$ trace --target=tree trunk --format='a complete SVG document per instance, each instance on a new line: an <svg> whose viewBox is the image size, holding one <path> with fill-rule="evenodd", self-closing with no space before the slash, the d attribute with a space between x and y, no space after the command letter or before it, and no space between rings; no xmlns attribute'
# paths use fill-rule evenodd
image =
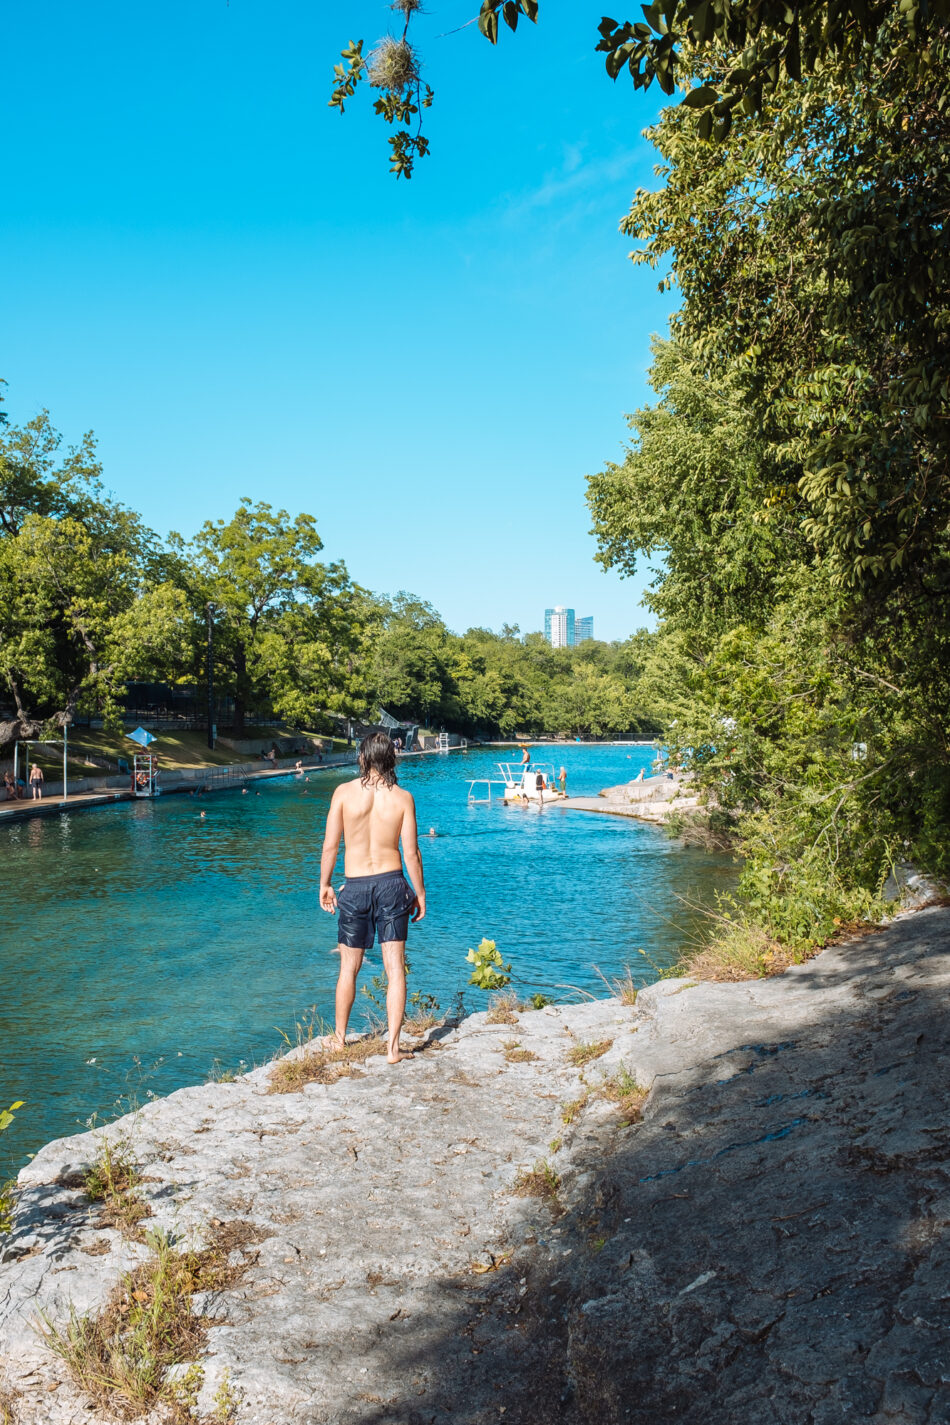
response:
<svg viewBox="0 0 950 1425"><path fill-rule="evenodd" d="M24 716L19 716L11 720L0 720L0 756L4 748L11 746L15 741L28 740L40 740L44 730L52 726L60 730L65 726L73 724L74 708L70 706L46 719L37 719Z"/></svg>

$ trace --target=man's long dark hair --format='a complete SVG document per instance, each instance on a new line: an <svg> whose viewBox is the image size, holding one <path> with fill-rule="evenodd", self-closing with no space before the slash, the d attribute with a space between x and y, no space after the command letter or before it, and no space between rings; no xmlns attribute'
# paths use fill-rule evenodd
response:
<svg viewBox="0 0 950 1425"><path fill-rule="evenodd" d="M382 732L368 734L362 741L359 748L360 779L363 786L368 785L370 778L375 777L387 787L392 787L397 783L396 770L396 754L394 745L388 735Z"/></svg>

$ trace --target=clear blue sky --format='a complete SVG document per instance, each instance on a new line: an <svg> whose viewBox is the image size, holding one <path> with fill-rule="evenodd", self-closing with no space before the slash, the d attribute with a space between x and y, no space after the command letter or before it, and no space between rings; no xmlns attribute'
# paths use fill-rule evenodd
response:
<svg viewBox="0 0 950 1425"><path fill-rule="evenodd" d="M230 514L241 495L316 515L328 558L343 558L358 581L382 593L406 588L432 601L452 626L541 628L545 606L562 602L594 617L598 637L623 637L646 622L638 581L623 581L596 565L582 477L621 453L625 413L645 398L650 332L665 329L670 307L651 272L633 268L617 226L637 186L653 186L655 154L640 134L658 106L623 79L613 86L593 50L601 4L587 14L543 0L540 19L492 48L470 28L441 36L477 13L477 0L431 0L416 33L437 98L426 122L433 150L409 184L388 175L386 133L364 90L343 119L326 107L332 64L348 38L374 41L394 20L385 4L296 0L45 0L4 6L3 305L1 364L10 418L23 421L45 405L68 438L95 429L110 488L158 530L192 534L203 520Z"/></svg>

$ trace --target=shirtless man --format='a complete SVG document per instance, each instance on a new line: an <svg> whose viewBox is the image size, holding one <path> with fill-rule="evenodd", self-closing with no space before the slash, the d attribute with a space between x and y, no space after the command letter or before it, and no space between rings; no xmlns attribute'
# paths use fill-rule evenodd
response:
<svg viewBox="0 0 950 1425"><path fill-rule="evenodd" d="M396 784L395 748L386 733L374 733L363 739L359 751L360 778L337 787L331 800L321 860L320 904L329 914L339 909L338 947L341 958L335 1005L335 1034L329 1037L328 1047L342 1048L356 992L356 981L366 950L372 947L378 932L387 980L388 1062L397 1064L403 1057L398 1044L406 1005L405 946L409 922L423 919L426 907L422 862L418 846L414 797ZM342 835L345 844L344 883L338 895L330 885ZM400 839L411 886L403 874L400 853Z"/></svg>

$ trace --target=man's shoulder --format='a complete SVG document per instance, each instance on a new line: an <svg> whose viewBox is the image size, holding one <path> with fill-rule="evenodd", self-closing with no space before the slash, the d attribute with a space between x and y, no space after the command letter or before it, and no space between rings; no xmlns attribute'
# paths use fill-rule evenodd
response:
<svg viewBox="0 0 950 1425"><path fill-rule="evenodd" d="M343 800L351 798L360 791L362 785L359 777L347 781L340 784L334 789L333 796L333 800Z"/></svg>

